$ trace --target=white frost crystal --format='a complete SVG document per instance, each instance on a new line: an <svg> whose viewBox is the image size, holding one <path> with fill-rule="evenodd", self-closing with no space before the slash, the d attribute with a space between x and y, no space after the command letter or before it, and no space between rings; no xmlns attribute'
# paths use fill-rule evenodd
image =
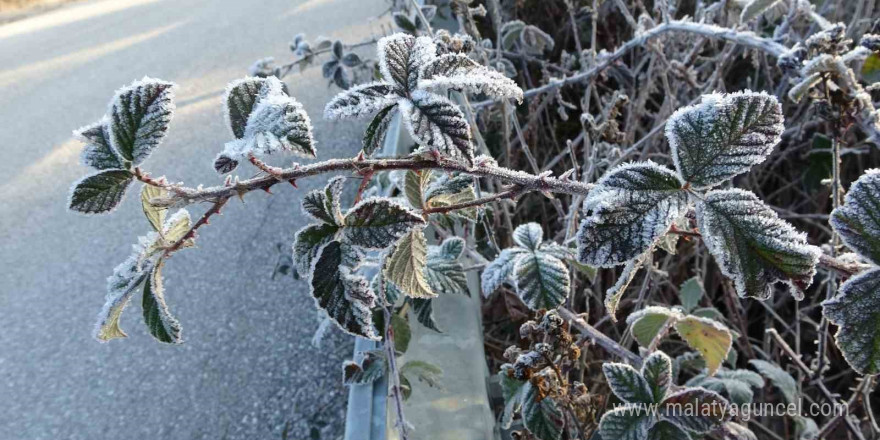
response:
<svg viewBox="0 0 880 440"><path fill-rule="evenodd" d="M851 187L845 198L845 204L832 212L829 220L831 225L848 247L875 264L880 264L880 169L873 169L865 172Z"/></svg>

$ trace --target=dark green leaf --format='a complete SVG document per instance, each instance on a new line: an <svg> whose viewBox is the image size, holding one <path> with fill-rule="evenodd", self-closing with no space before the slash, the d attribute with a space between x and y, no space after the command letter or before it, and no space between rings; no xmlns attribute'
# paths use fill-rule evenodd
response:
<svg viewBox="0 0 880 440"><path fill-rule="evenodd" d="M165 300L163 282L161 271L165 263L161 259L152 271L151 276L147 278L144 284L143 298L142 302L144 319L152 336L161 342L176 344L182 343L181 334L181 327L178 320L171 314Z"/></svg>
<svg viewBox="0 0 880 440"><path fill-rule="evenodd" d="M378 340L379 335L372 322L372 314L371 309L375 306L376 298L367 281L362 277L352 274L349 268L343 265L343 253L342 244L337 241L332 241L319 248L310 281L312 296L316 299L316 304L345 332L369 339Z"/></svg>
<svg viewBox="0 0 880 440"><path fill-rule="evenodd" d="M93 167L99 170L112 169L123 169L127 167L113 149L110 143L108 129L108 120L106 117L97 123L82 128L74 132L74 136L78 139L87 144L82 151L81 159L84 165Z"/></svg>
<svg viewBox="0 0 880 440"><path fill-rule="evenodd" d="M112 211L121 201L127 188L133 179L133 175L127 170L110 169L98 172L85 177L73 185L68 205L71 210L83 213L102 213Z"/></svg>
<svg viewBox="0 0 880 440"><path fill-rule="evenodd" d="M367 199L352 207L345 216L343 234L346 240L355 245L368 249L383 249L391 245L415 226L421 226L425 224L424 219L414 212L387 199Z"/></svg>
<svg viewBox="0 0 880 440"><path fill-rule="evenodd" d="M822 303L824 315L839 328L834 339L852 369L861 374L868 375L880 373L880 269L875 268L849 279L843 284L836 296Z"/></svg>
<svg viewBox="0 0 880 440"><path fill-rule="evenodd" d="M397 104L393 104L386 107L378 112L365 130L363 141L363 151L365 156L370 157L384 145L385 140L390 124L395 113L392 111L396 108Z"/></svg>
<svg viewBox="0 0 880 440"><path fill-rule="evenodd" d="M175 85L169 82L145 77L117 91L109 111L109 134L110 142L116 152L124 159L137 165L144 161L161 142L168 130L175 106L173 102Z"/></svg>

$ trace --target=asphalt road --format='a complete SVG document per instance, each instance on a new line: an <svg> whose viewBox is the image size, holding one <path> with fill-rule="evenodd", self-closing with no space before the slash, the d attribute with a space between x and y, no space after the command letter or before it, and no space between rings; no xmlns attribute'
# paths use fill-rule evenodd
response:
<svg viewBox="0 0 880 440"><path fill-rule="evenodd" d="M72 139L71 130L100 119L115 89L145 75L178 82L177 112L164 145L143 165L151 172L193 185L222 183L210 164L229 136L220 101L227 82L244 75L251 62L266 55L289 60L288 42L299 32L358 42L380 32L377 16L387 7L385 0L105 0L79 3L0 27L0 315L0 439L244 439L307 438L315 427L324 439L337 439L342 433L346 389L340 384L341 361L351 355L351 339L336 332L327 337L321 350L309 344L317 323L315 310L304 281L269 279L277 256L276 243L288 248L297 229L307 222L299 207L299 196L328 179L303 180L300 190L278 186L274 196L254 193L231 205L201 233L197 248L179 253L167 263L165 273L169 306L183 324L184 346L171 346L152 341L143 324L138 298L121 318L129 338L100 345L90 335L105 293L105 279L129 253L131 244L148 230L134 191L111 216L81 216L65 211L69 184L90 171L78 163L81 144ZM315 124L320 159L351 156L358 150L363 123L329 123L321 119L321 108L332 93L316 66L286 79L293 95L302 101ZM242 178L252 175L250 168L239 169ZM200 215L204 207L192 207L193 216ZM290 164L291 157L273 163Z"/></svg>

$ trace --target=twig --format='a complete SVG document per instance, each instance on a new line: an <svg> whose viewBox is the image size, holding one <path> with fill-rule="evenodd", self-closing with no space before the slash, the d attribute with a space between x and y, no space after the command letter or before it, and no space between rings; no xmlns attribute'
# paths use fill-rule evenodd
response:
<svg viewBox="0 0 880 440"><path fill-rule="evenodd" d="M219 214L222 207L228 202L229 198L222 198L214 202L214 203L184 235L165 250L163 257L167 257L176 251L188 240L194 238L197 230L201 227L208 224L210 217L216 214Z"/></svg>
<svg viewBox="0 0 880 440"><path fill-rule="evenodd" d="M617 356L638 368L643 363L641 357L630 351L605 335L569 310L561 306L558 310L559 314L566 320L571 321L572 325L607 351Z"/></svg>
<svg viewBox="0 0 880 440"><path fill-rule="evenodd" d="M514 199L520 195L530 191L523 190L519 188L514 188L509 190L474 200L451 205L424 209L422 212L425 214L445 213L487 204L494 201L506 199Z"/></svg>

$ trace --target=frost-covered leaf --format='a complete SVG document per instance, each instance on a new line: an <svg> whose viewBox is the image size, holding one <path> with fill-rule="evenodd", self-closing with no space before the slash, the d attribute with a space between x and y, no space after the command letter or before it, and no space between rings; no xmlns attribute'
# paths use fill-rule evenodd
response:
<svg viewBox="0 0 880 440"><path fill-rule="evenodd" d="M401 33L397 33L379 40L377 44L378 58L378 64L383 77L387 81L392 82L405 92L413 92L417 86L419 70L427 63L436 57L436 47L432 39L427 37L415 37Z"/></svg>
<svg viewBox="0 0 880 440"><path fill-rule="evenodd" d="M501 34L501 47L505 50L512 50L518 42L522 31L526 27L525 23L519 20L513 20L504 23L501 28L499 33Z"/></svg>
<svg viewBox="0 0 880 440"><path fill-rule="evenodd" d="M792 404L798 402L798 388L796 380L788 373L781 368L769 362L761 360L750 360L749 364L753 366L758 372L765 377L781 392L786 403Z"/></svg>
<svg viewBox="0 0 880 440"><path fill-rule="evenodd" d="M565 419L562 408L552 397L544 396L542 392L530 382L526 382L523 388L522 409L521 409L524 425L528 431L540 440L556 440L560 439L565 425Z"/></svg>
<svg viewBox="0 0 880 440"><path fill-rule="evenodd" d="M704 289L702 284L698 277L693 277L684 282L679 289L679 298L683 307L686 312L690 312L696 308L704 294Z"/></svg>
<svg viewBox="0 0 880 440"><path fill-rule="evenodd" d="M725 422L720 429L721 439L724 440L758 440L757 436L750 430L744 426L741 425L734 422ZM805 438L800 440L806 440Z"/></svg>
<svg viewBox="0 0 880 440"><path fill-rule="evenodd" d="M255 107L262 99L272 95L285 95L283 83L277 78L273 76L263 78L255 77L247 77L231 82L227 87L224 100L225 112L230 128L234 137L240 139L244 137L249 118Z"/></svg>
<svg viewBox="0 0 880 440"><path fill-rule="evenodd" d="M404 179L404 194L411 207L418 209L422 209L424 205L424 199L423 194L427 186L431 179L431 174L430 170L426 170L418 171L410 170L406 172Z"/></svg>
<svg viewBox="0 0 880 440"><path fill-rule="evenodd" d="M740 18L740 23L746 23L759 16L779 2L781 0L752 0L746 4L741 13Z"/></svg>
<svg viewBox="0 0 880 440"><path fill-rule="evenodd" d="M330 180L326 186L321 190L314 190L308 193L303 199L302 204L303 210L314 218L328 224L337 225L342 224L342 217L340 205L340 199L345 181L345 177L339 176Z"/></svg>
<svg viewBox="0 0 880 440"><path fill-rule="evenodd" d="M824 315L839 328L834 338L837 345L852 368L860 374L869 375L880 373L880 269L875 268L849 279L840 288L836 296L822 303Z"/></svg>
<svg viewBox="0 0 880 440"><path fill-rule="evenodd" d="M128 170L111 169L97 172L86 176L73 184L68 205L70 210L89 214L110 212L121 202L127 188L133 179L133 175Z"/></svg>
<svg viewBox="0 0 880 440"><path fill-rule="evenodd" d="M624 267L616 283L610 288L606 290L604 304L607 312L615 323L617 319L616 316L617 309L624 294L637 273L644 263L648 254L643 255L627 262Z"/></svg>
<svg viewBox="0 0 880 440"><path fill-rule="evenodd" d="M753 166L764 161L781 138L784 127L781 107L775 97L764 92L757 93L748 90L731 94L705 94L700 104L679 109L670 118L666 125L666 135L672 150L673 161L682 179L698 189L712 187L748 170Z"/></svg>
<svg viewBox="0 0 880 440"><path fill-rule="evenodd" d="M473 147L470 140L470 129L464 115L455 103L444 97L421 90L412 93L412 100L403 100L399 105L402 118L412 137L419 144L429 149L438 151L448 157L462 159L469 164L473 159Z"/></svg>
<svg viewBox="0 0 880 440"><path fill-rule="evenodd" d="M372 383L384 376L386 369L386 360L384 352L380 350L372 350L359 353L360 361L345 361L343 364L343 384L348 385L363 385Z"/></svg>
<svg viewBox="0 0 880 440"><path fill-rule="evenodd" d="M311 270L312 263L320 248L334 239L335 235L339 228L334 225L324 223L308 225L296 233L293 247L293 256L297 272L302 276L307 276Z"/></svg>
<svg viewBox="0 0 880 440"><path fill-rule="evenodd" d="M396 114L392 111L396 108L397 104L393 104L386 107L377 113L366 129L363 139L363 151L366 156L371 156L383 146L392 118Z"/></svg>
<svg viewBox="0 0 880 440"><path fill-rule="evenodd" d="M402 236L396 244L385 262L383 269L383 276L387 282L392 282L403 292L410 297L419 298L429 298L437 296L429 284L425 275L427 260L427 242L422 228L412 228L409 232Z"/></svg>
<svg viewBox="0 0 880 440"><path fill-rule="evenodd" d="M185 235L191 231L192 221L189 212L185 209L180 209L172 215L164 222L159 243L165 246L169 246L184 238ZM191 238L181 244L179 248L185 248L194 246L194 238Z"/></svg>
<svg viewBox="0 0 880 440"><path fill-rule="evenodd" d="M412 305L413 311L416 317L417 321L429 329L442 333L442 330L437 325L433 313L433 299L427 298L428 299L418 298L408 298Z"/></svg>
<svg viewBox="0 0 880 440"><path fill-rule="evenodd" d="M515 261L513 274L518 294L524 303L532 310L547 309L554 309L564 302L568 296L570 288L570 280L568 268L564 263L555 257L542 251L532 251L526 253Z"/></svg>
<svg viewBox="0 0 880 440"><path fill-rule="evenodd" d="M710 375L715 374L731 348L732 342L732 335L729 329L717 321L693 316L688 316L676 321L674 325L676 331L688 344L692 348L698 351L704 359Z"/></svg>
<svg viewBox="0 0 880 440"><path fill-rule="evenodd" d="M526 255L527 251L521 248L509 248L501 251L497 258L487 265L481 276L481 286L484 296L487 296L494 292L499 286L510 279L513 273L515 264L518 258Z"/></svg>
<svg viewBox="0 0 880 440"><path fill-rule="evenodd" d="M151 200L167 196L168 191L160 187L145 184L141 191L141 199L142 209L149 222L155 231L161 230L165 221L168 208L163 206L156 206L151 203Z"/></svg>
<svg viewBox="0 0 880 440"><path fill-rule="evenodd" d="M647 440L691 440L690 435L684 430L673 423L663 420L661 420L652 426L648 434Z"/></svg>
<svg viewBox="0 0 880 440"><path fill-rule="evenodd" d="M688 193L682 189L683 184L671 170L649 161L622 165L610 171L597 183L584 202L584 210L589 214L580 226L577 237L579 261L592 266L609 267L631 260L646 252L669 228L674 220L683 214L688 207Z"/></svg>
<svg viewBox="0 0 880 440"><path fill-rule="evenodd" d="M145 77L117 91L109 109L109 138L114 150L124 159L137 165L144 161L162 141L169 127L175 106L173 102L174 95L173 91L176 86L172 83L152 78Z"/></svg>
<svg viewBox="0 0 880 440"><path fill-rule="evenodd" d="M464 242L461 238L453 237L445 240L441 246L429 246L425 271L425 276L428 284L435 293L442 294L469 294L466 275L463 266L458 259L463 250Z"/></svg>
<svg viewBox="0 0 880 440"><path fill-rule="evenodd" d="M543 240L543 230L539 224L535 223L529 223L518 226L513 233L513 240L519 246L529 250L536 251Z"/></svg>
<svg viewBox="0 0 880 440"><path fill-rule="evenodd" d="M497 99L504 98L514 98L521 103L523 96L523 91L510 79L498 72L481 65L462 54L451 53L441 56L429 62L422 68L418 85L422 89L433 89L441 91L448 89L462 89L474 93L482 93Z"/></svg>
<svg viewBox="0 0 880 440"><path fill-rule="evenodd" d="M676 310L663 307L651 306L643 309L628 316L626 321L631 327L631 331L633 336L640 345L644 347L649 347L658 336L665 332L679 319L683 317L681 313Z"/></svg>
<svg viewBox="0 0 880 440"><path fill-rule="evenodd" d="M338 94L325 106L324 113L325 118L333 120L365 117L391 105L401 98L398 88L388 82L381 81L364 84L356 86Z"/></svg>
<svg viewBox="0 0 880 440"><path fill-rule="evenodd" d="M880 264L880 169L873 169L865 172L851 187L845 198L845 204L832 212L829 221L831 225L847 246L875 264Z"/></svg>
<svg viewBox="0 0 880 440"><path fill-rule="evenodd" d="M343 265L343 254L342 244L337 241L331 241L319 249L313 263L310 277L311 293L318 307L344 331L347 333L378 341L379 335L372 321L372 314L371 309L375 306L376 298L374 293L369 287L367 280L360 276L353 275L348 267Z"/></svg>
<svg viewBox="0 0 880 440"><path fill-rule="evenodd" d="M441 194L432 196L427 203L429 208L439 208L459 205L477 200L476 193L472 187L467 187L458 193L450 194ZM449 215L453 215L469 221L477 221L480 208L472 206L453 210L448 212Z"/></svg>
<svg viewBox="0 0 880 440"><path fill-rule="evenodd" d="M182 342L181 335L181 327L179 322L170 312L165 300L163 281L161 271L164 265L164 260L160 260L153 269L150 276L145 279L144 286L142 304L144 320L152 336L161 342L167 343L178 344Z"/></svg>
<svg viewBox="0 0 880 440"><path fill-rule="evenodd" d="M667 397L660 406L660 411L663 418L690 432L699 433L704 433L721 426L728 418L728 401L714 392L699 388L686 388Z"/></svg>
<svg viewBox="0 0 880 440"><path fill-rule="evenodd" d="M421 216L406 208L387 199L374 198L362 201L350 209L344 217L343 237L350 243L368 249L384 249L392 244L414 227L424 225L425 221Z"/></svg>
<svg viewBox="0 0 880 440"><path fill-rule="evenodd" d="M429 362L417 360L409 360L400 369L400 374L409 377L413 377L433 388L440 388L440 379L443 374L443 370L439 367Z"/></svg>
<svg viewBox="0 0 880 440"><path fill-rule="evenodd" d="M132 295L151 273L153 263L149 261L142 261L143 256L143 246L138 246L135 253L122 263L115 267L112 275L107 278L107 292L104 305L98 317L98 321L95 330L95 338L102 342L106 342L112 339L128 337L120 326L120 318L124 309L130 302Z"/></svg>
<svg viewBox="0 0 880 440"><path fill-rule="evenodd" d="M436 177L429 185L424 194L424 200L429 201L435 197L445 195L457 194L469 188L473 189L473 179L470 175L464 174L451 175L444 173Z"/></svg>
<svg viewBox="0 0 880 440"><path fill-rule="evenodd" d="M697 387L701 387L718 393L729 400L732 403L740 406L750 404L754 395L752 387L759 389L763 387L763 381L759 375L750 371L744 370L730 370L720 369L713 378L703 374L692 377L686 384L686 386Z"/></svg>
<svg viewBox="0 0 880 440"><path fill-rule="evenodd" d="M805 234L798 232L788 223L782 220L753 193L737 189L710 191L697 206L698 223L706 244L724 274L733 279L739 296L765 300L772 296L772 284L779 281L789 284L796 300L803 299L803 291L811 284L821 250L807 243Z"/></svg>
<svg viewBox="0 0 880 440"><path fill-rule="evenodd" d="M639 371L626 364L609 362L602 365L602 369L610 388L614 394L624 402L634 404L654 402L654 396L652 387Z"/></svg>
<svg viewBox="0 0 880 440"><path fill-rule="evenodd" d="M73 132L75 138L87 144L84 148L81 155L81 160L84 165L93 167L99 170L114 169L122 169L126 168L125 164L113 149L110 143L108 128L109 119L105 116L101 121L79 129Z"/></svg>
<svg viewBox="0 0 880 440"><path fill-rule="evenodd" d="M527 52L536 55L540 55L546 50L552 50L555 44L554 40L550 35L534 25L526 25L522 30L520 34L520 42L525 50Z"/></svg>
<svg viewBox="0 0 880 440"><path fill-rule="evenodd" d="M655 418L648 414L646 408L641 405L623 405L606 412L600 420L599 425L598 432L602 439L621 440L643 440L647 439L649 431L655 423Z"/></svg>
<svg viewBox="0 0 880 440"><path fill-rule="evenodd" d="M797 435L797 440L819 440L820 429L814 419L800 416L795 416L794 418Z"/></svg>
<svg viewBox="0 0 880 440"><path fill-rule="evenodd" d="M526 382L518 380L513 377L512 365L503 363L498 374L502 394L505 404L500 423L502 429L508 429L511 427L513 418L516 412L520 410L524 393L524 386Z"/></svg>
<svg viewBox="0 0 880 440"><path fill-rule="evenodd" d="M243 137L227 143L220 156L233 159L246 158L249 154L264 155L284 151L304 157L316 157L315 143L312 132L312 125L308 116L300 103L291 97L284 94L271 94L259 100L254 107L248 118Z"/></svg>
<svg viewBox="0 0 880 440"><path fill-rule="evenodd" d="M655 351L646 358L641 369L641 374L650 387L652 394L654 403L660 403L665 396L672 382L672 361L666 354L660 351Z"/></svg>

